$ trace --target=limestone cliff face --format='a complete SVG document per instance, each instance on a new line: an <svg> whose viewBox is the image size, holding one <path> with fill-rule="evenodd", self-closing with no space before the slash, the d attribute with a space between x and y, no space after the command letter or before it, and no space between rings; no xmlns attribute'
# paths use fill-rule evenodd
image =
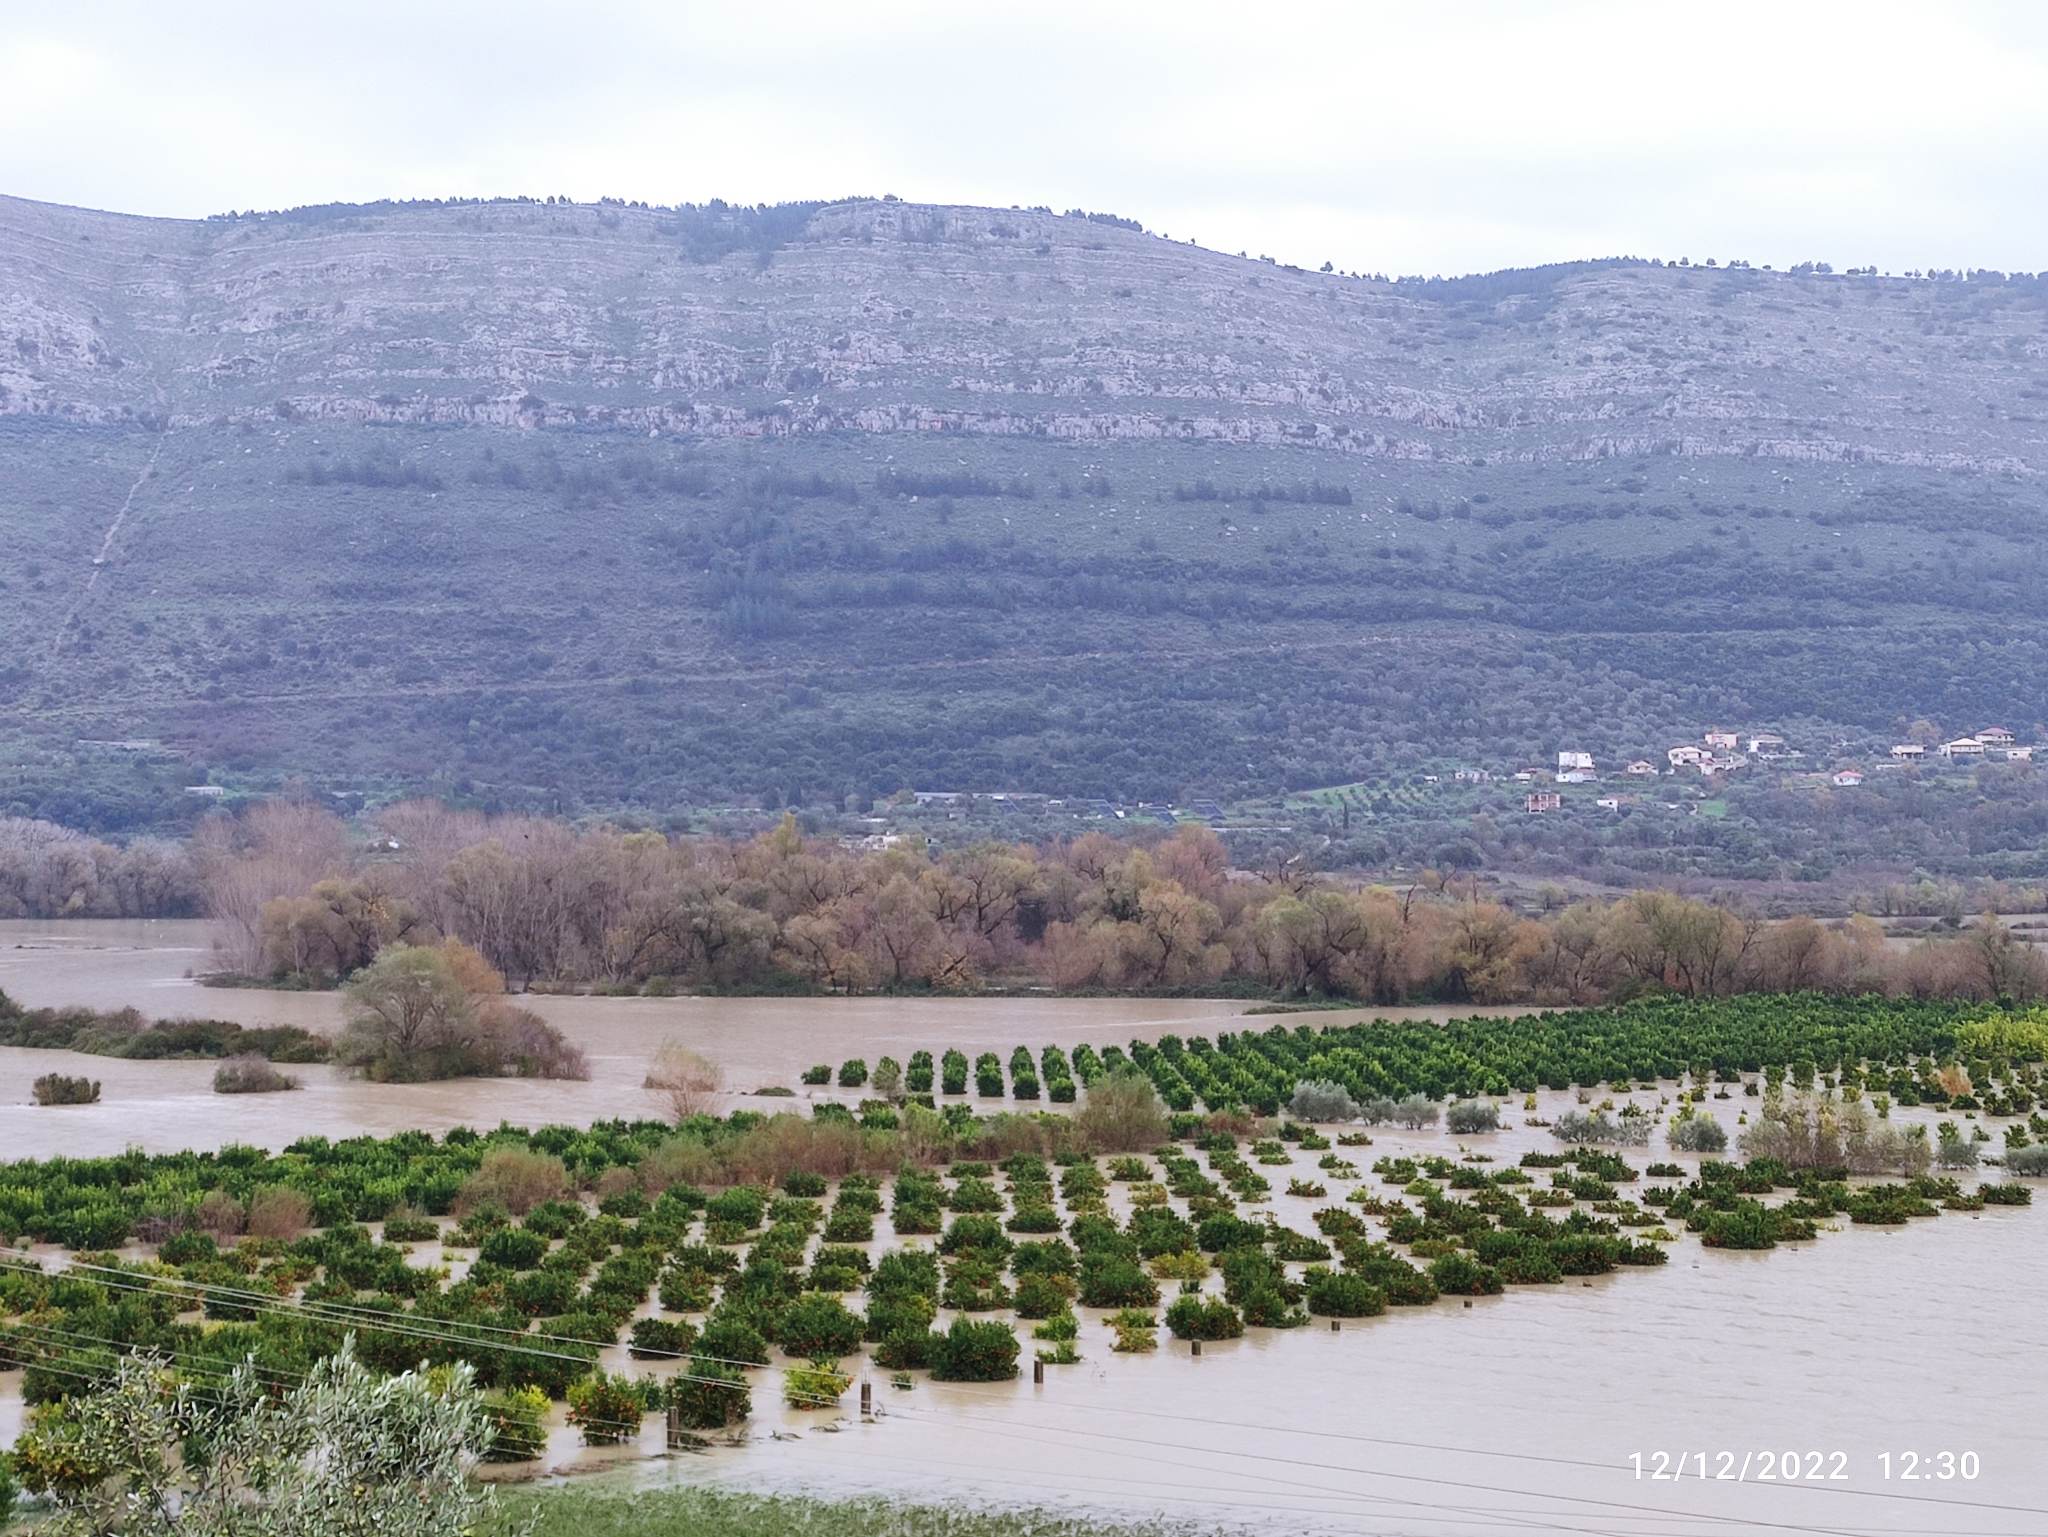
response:
<svg viewBox="0 0 2048 1537"><path fill-rule="evenodd" d="M186 222L143 219L0 198L0 413L195 426L279 418L740 437L810 433L950 433L1306 445L1342 455L1505 464L1659 454L1892 464L2030 477L2048 469L2048 292L2032 284L1935 282L1630 265L1430 291L1251 262L1070 215L875 202L823 205L776 242L705 261L666 210L505 202Z"/></svg>

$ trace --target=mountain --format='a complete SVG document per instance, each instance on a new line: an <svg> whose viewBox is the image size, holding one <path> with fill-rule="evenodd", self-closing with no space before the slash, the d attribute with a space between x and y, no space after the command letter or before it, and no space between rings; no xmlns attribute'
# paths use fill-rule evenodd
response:
<svg viewBox="0 0 2048 1537"><path fill-rule="evenodd" d="M1605 756L1654 752L1714 721L1773 727L1824 750L1878 746L1917 717L1965 728L2048 718L2043 522L2048 446L2048 281L1991 274L1916 279L1602 260L1426 283L1308 272L1170 241L1108 216L854 200L757 209L499 201L341 206L174 222L0 199L0 523L14 557L0 571L0 807L117 828L161 815L163 790L201 768L228 782L439 789L506 803L668 809L736 798L812 801L922 787L1229 798L1475 760L1502 764L1571 746Z"/></svg>

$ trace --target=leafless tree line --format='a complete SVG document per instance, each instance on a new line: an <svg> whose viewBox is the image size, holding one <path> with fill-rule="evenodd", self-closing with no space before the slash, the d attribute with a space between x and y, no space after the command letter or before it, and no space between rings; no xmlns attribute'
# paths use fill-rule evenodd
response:
<svg viewBox="0 0 2048 1537"><path fill-rule="evenodd" d="M175 842L150 837L118 847L44 820L0 817L0 919L193 916L199 914L201 897L195 866L186 847Z"/></svg>
<svg viewBox="0 0 2048 1537"><path fill-rule="evenodd" d="M386 808L357 834L321 808L280 801L204 825L191 855L230 965L255 974L348 977L389 944L461 938L516 988L959 990L1022 980L1067 990L1188 992L1228 985L1367 1001L1594 1002L1660 988L1695 996L1800 989L1940 996L2036 998L2048 992L2048 966L1993 918L1908 947L1887 940L1875 920L1760 919L1717 904L1654 890L1529 917L1449 880L1390 890L1317 877L1289 864L1261 872L1232 869L1220 839L1195 826L1143 843L1092 832L1042 847L987 843L934 856L907 846L869 852L802 835L793 820L756 839L683 838L520 816L492 817L418 800Z"/></svg>

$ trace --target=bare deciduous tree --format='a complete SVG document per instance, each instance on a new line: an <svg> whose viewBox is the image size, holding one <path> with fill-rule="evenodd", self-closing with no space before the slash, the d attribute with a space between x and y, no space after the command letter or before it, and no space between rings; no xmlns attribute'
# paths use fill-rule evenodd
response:
<svg viewBox="0 0 2048 1537"><path fill-rule="evenodd" d="M665 1103L672 1119L678 1123L714 1110L723 1086L723 1073L719 1066L673 1038L662 1044L650 1064L643 1085Z"/></svg>

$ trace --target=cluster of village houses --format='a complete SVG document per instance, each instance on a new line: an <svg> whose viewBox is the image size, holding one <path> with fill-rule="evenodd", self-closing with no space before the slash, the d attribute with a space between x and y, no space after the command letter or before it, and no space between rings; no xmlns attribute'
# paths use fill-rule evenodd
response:
<svg viewBox="0 0 2048 1537"><path fill-rule="evenodd" d="M1667 767L1661 770L1651 759L1630 760L1620 771L1624 779L1647 779L1665 773L1691 773L1710 780L1758 762L1794 764L1805 755L1774 733L1743 734L1718 729L1705 732L1699 745L1681 744L1666 750ZM1872 771L1900 768L1931 756L1964 762L1998 759L2022 762L2033 758L2035 747L2017 743L2013 731L2001 726L1988 726L1975 734L1934 745L1902 743L1890 747L1888 760ZM1514 771L1512 779L1523 782L1551 780L1558 784L1587 784L1603 778L1591 755L1581 750L1559 750L1554 771L1535 767ZM1817 777L1838 788L1853 788L1865 782L1866 770L1847 765ZM1525 810L1534 813L1561 810L1562 796L1554 790L1531 791L1525 798ZM1489 782L1497 776L1484 769L1458 769L1452 777L1459 782ZM1627 798L1611 796L1598 799L1600 808L1620 810Z"/></svg>

